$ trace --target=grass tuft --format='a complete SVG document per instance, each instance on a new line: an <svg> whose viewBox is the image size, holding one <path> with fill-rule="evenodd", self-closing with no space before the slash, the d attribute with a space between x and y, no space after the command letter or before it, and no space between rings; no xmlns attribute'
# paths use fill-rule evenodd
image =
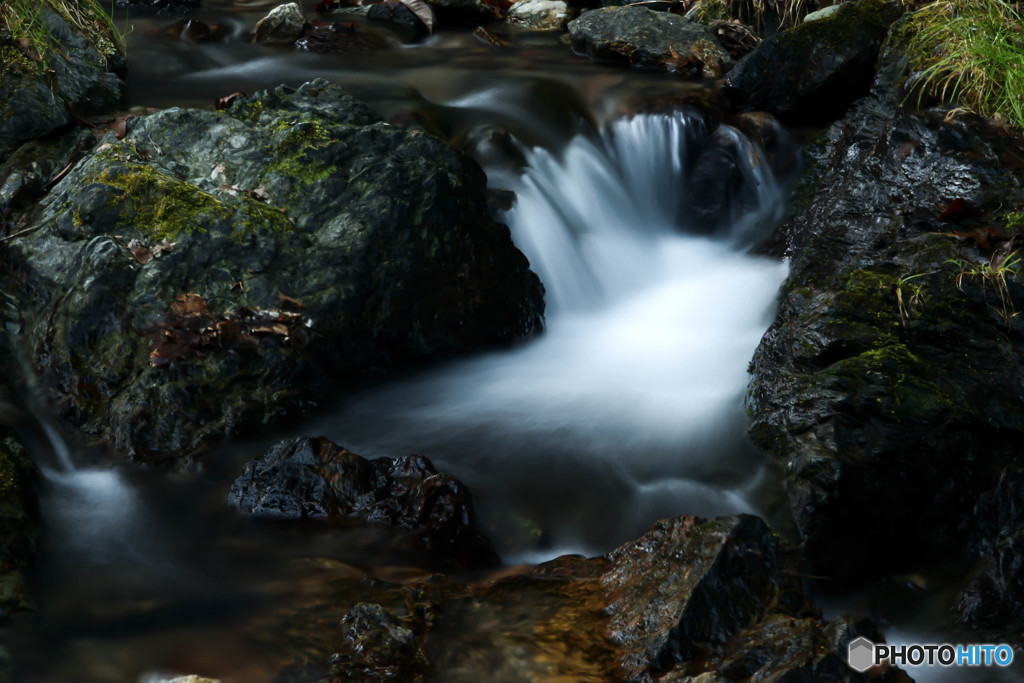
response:
<svg viewBox="0 0 1024 683"><path fill-rule="evenodd" d="M900 30L899 40L903 43L911 64L912 75L907 85L911 91L917 90L919 107L926 97L935 97L946 103L965 106L982 115L1005 120L1020 128L1024 128L1024 20L1017 5L1003 0L941 0L924 6L910 14Z"/></svg>
<svg viewBox="0 0 1024 683"><path fill-rule="evenodd" d="M43 22L42 9L47 8L57 13L92 44L102 54L109 57L118 54L124 54L125 44L123 37L98 0L3 0L0 4L0 72L4 72L13 64L30 65L35 63L40 71L47 71L47 58L57 49Z"/></svg>
<svg viewBox="0 0 1024 683"><path fill-rule="evenodd" d="M762 28L769 24L769 19L777 21L779 29L797 25L812 9L810 0L697 0L687 15L696 21L707 24L715 20L738 20L744 23L757 26Z"/></svg>

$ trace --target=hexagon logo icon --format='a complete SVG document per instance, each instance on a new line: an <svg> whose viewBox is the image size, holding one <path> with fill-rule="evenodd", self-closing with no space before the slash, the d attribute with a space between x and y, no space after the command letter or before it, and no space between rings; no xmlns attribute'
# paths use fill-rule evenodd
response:
<svg viewBox="0 0 1024 683"><path fill-rule="evenodd" d="M858 638L850 642L848 648L848 663L851 668L858 672L863 673L873 666L874 662L874 643L863 636Z"/></svg>

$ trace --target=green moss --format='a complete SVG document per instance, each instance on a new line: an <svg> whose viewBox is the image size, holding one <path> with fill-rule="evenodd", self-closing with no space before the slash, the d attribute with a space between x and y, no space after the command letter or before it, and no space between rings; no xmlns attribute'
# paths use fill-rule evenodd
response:
<svg viewBox="0 0 1024 683"><path fill-rule="evenodd" d="M293 225L282 212L249 197L241 197L230 203L202 191L193 185L161 172L148 164L128 162L104 169L99 175L88 181L101 183L120 190L123 200L119 201L120 217L117 227L121 229L134 228L156 241L176 239L180 234L205 233L209 225L218 218L228 218L232 227L232 236L238 239L261 227L277 232L291 231Z"/></svg>
<svg viewBox="0 0 1024 683"><path fill-rule="evenodd" d="M824 372L837 380L840 386L847 391L855 408L874 410L896 421L907 421L923 423L939 423L950 419L961 412L953 399L928 377L934 374L930 366L913 353L904 344L896 343L866 351L833 364Z"/></svg>
<svg viewBox="0 0 1024 683"><path fill-rule="evenodd" d="M313 119L296 122L280 120L272 134L272 140L276 148L276 160L267 167L270 172L292 178L302 184L307 185L326 179L337 171L337 167L324 159L318 153L331 145L334 138L319 120Z"/></svg>

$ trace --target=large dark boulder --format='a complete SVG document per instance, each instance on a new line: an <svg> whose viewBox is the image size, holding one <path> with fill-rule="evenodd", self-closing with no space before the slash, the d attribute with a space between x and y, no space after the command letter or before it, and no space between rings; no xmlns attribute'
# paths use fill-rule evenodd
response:
<svg viewBox="0 0 1024 683"><path fill-rule="evenodd" d="M301 604L294 604L268 622L253 625L255 634L290 633L300 653L278 680L376 681L389 679L464 682L485 680L660 681L810 680L866 681L846 664L847 644L862 635L881 643L881 634L867 621L842 616L827 623L798 588L798 582L769 528L757 517L739 516L712 520L684 517L659 521L646 534L602 557L565 556L491 581L462 585L436 576L425 582L400 585L357 578L344 568L320 579L318 591L308 586ZM901 672L889 669L871 677L879 681L907 680Z"/></svg>
<svg viewBox="0 0 1024 683"><path fill-rule="evenodd" d="M324 439L299 438L277 444L263 456L249 463L229 492L228 503L248 516L277 519L307 519L338 523L358 521L387 525L408 531L405 540L411 548L427 557L435 566L464 569L494 566L498 559L490 543L477 529L469 490L457 480L436 470L427 458L417 455L395 458L365 459Z"/></svg>
<svg viewBox="0 0 1024 683"><path fill-rule="evenodd" d="M43 54L36 54L35 47L25 50L13 45L0 45L0 164L23 143L47 134L71 123L74 115L85 115L104 112L114 108L124 100L126 88L122 78L125 68L124 58L105 29L95 28L103 25L100 18L85 16L85 25L90 27L90 35L85 35L71 26L65 18L45 6L40 9L38 17L39 26L31 29L41 31L46 37L45 43L39 43ZM83 7L73 10L88 13L90 9Z"/></svg>
<svg viewBox="0 0 1024 683"><path fill-rule="evenodd" d="M627 63L631 65L674 70L688 76L708 78L720 77L732 64L732 58L722 47L713 30L676 14L651 10L640 6L624 7L612 7L590 10L568 24L569 37L573 49L594 59Z"/></svg>
<svg viewBox="0 0 1024 683"><path fill-rule="evenodd" d="M246 424L270 422L351 384L410 364L525 338L542 327L543 289L504 227L486 215L484 175L478 166L429 134L389 126L336 86L318 80L293 91L284 87L236 102L228 112L172 109L128 122L124 141L111 135L53 188L20 236L7 242L8 281L20 291L30 345L44 382L58 393L67 419L142 459L170 458Z"/></svg>
<svg viewBox="0 0 1024 683"><path fill-rule="evenodd" d="M904 11L901 3L895 0L853 0L842 5L834 12L823 18L804 22L764 40L750 53L740 60L727 76L725 93L742 111L765 110L791 121L806 122L830 122L841 116L854 101L867 93L873 78L877 55L890 26Z"/></svg>
<svg viewBox="0 0 1024 683"><path fill-rule="evenodd" d="M974 559L995 547L1013 549L1011 534L1004 536L1001 527L1020 523L998 517L980 503L997 491L1007 467L1019 459L1023 427L1024 339L1017 311L1024 305L1024 291L1010 273L999 287L999 260L1015 247L1021 216L1011 210L1024 204L1024 139L976 116L951 117L946 111L910 112L900 106L905 65L895 50L884 58L875 92L829 129L808 151L809 170L796 192L796 215L779 227L767 249L792 261L776 318L755 354L747 405L753 417L752 438L784 468L792 510L814 572L842 585L912 568L925 568Z"/></svg>

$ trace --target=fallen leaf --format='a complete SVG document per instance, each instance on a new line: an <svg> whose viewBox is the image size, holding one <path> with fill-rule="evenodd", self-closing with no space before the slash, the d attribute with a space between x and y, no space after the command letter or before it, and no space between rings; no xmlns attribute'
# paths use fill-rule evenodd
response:
<svg viewBox="0 0 1024 683"><path fill-rule="evenodd" d="M209 312L206 301L201 295L194 293L187 293L176 296L174 303L171 306L171 313L177 317L181 318L194 315L207 315Z"/></svg>
<svg viewBox="0 0 1024 683"><path fill-rule="evenodd" d="M305 305L300 302L296 299L288 296L278 291L277 296L279 304L282 308L289 306L302 310L305 309Z"/></svg>
<svg viewBox="0 0 1024 683"><path fill-rule="evenodd" d="M996 239L1006 239L1001 233L990 225L989 227L977 228L971 231L954 231L952 234L964 240L973 240L977 246L986 251L991 249L991 240Z"/></svg>
<svg viewBox="0 0 1024 683"><path fill-rule="evenodd" d="M133 244L129 243L128 248L131 253L138 263L145 265L154 259L153 254L144 244L140 243Z"/></svg>
<svg viewBox="0 0 1024 683"><path fill-rule="evenodd" d="M1011 170L1024 170L1024 158L1010 151L1006 151L1002 153L1001 158L1004 164Z"/></svg>
<svg viewBox="0 0 1024 683"><path fill-rule="evenodd" d="M958 198L949 203L939 216L941 221L946 222L957 222L978 212L970 206L963 198Z"/></svg>
<svg viewBox="0 0 1024 683"><path fill-rule="evenodd" d="M248 96L242 92L235 92L217 99L215 103L215 108L218 110L222 110L229 107L239 98L244 98Z"/></svg>

